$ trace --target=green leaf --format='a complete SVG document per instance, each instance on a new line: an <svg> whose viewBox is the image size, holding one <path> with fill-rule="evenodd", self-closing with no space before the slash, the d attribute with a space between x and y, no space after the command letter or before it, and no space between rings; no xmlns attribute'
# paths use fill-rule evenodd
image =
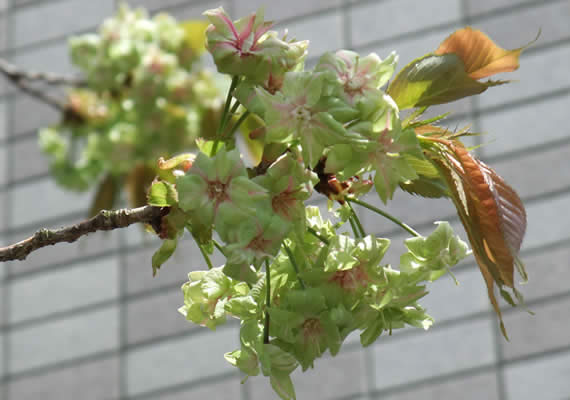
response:
<svg viewBox="0 0 570 400"><path fill-rule="evenodd" d="M198 138L195 142L197 147L202 153L206 155L210 155L212 151L215 141L207 141L202 138ZM223 146L218 146L218 152L222 147Z"/></svg>
<svg viewBox="0 0 570 400"><path fill-rule="evenodd" d="M284 373L274 372L270 377L270 382L272 387L282 400L296 400L295 390L291 379L288 374Z"/></svg>
<svg viewBox="0 0 570 400"><path fill-rule="evenodd" d="M363 347L371 345L381 334L384 330L384 326L382 320L379 318L374 321L361 333L360 337L360 341Z"/></svg>
<svg viewBox="0 0 570 400"><path fill-rule="evenodd" d="M489 82L481 83L468 76L463 63L457 55L453 54L436 55L428 54L411 62L399 73L389 87L387 92L394 100L400 109L427 106L450 102L464 97L482 93L490 86L501 84L506 82Z"/></svg>
<svg viewBox="0 0 570 400"><path fill-rule="evenodd" d="M153 276L156 276L157 272L160 268L172 255L176 249L178 241L178 239L167 239L163 241L163 242L160 248L153 254L152 258L152 262Z"/></svg>
<svg viewBox="0 0 570 400"><path fill-rule="evenodd" d="M428 125L442 120L448 117L448 116L452 113L449 112L442 114L425 120L415 120L404 126L407 126L405 127L415 128ZM425 109L425 105L424 107L423 107L417 110L421 110Z"/></svg>
<svg viewBox="0 0 570 400"><path fill-rule="evenodd" d="M434 167L432 163L426 159L423 158L421 159L412 155L404 154L403 156L411 167L415 170L418 175L422 175L429 178L439 178L440 176L438 169Z"/></svg>
<svg viewBox="0 0 570 400"><path fill-rule="evenodd" d="M259 362L257 356L253 351L247 350L234 350L236 351L225 353L224 358L231 364L237 367L243 372L249 376L257 376L259 373Z"/></svg>
<svg viewBox="0 0 570 400"><path fill-rule="evenodd" d="M148 199L148 204L154 206L161 207L165 207L174 205L178 203L178 194L175 185L162 181L157 181L152 184L149 192Z"/></svg>
<svg viewBox="0 0 570 400"><path fill-rule="evenodd" d="M276 374L285 374L289 375L291 373L296 369L298 365L297 361L293 355L283 350L277 346L272 344L263 344L263 353L267 356L265 360L269 360L270 364L269 368L265 368L270 371L270 375Z"/></svg>
<svg viewBox="0 0 570 400"><path fill-rule="evenodd" d="M449 193L446 185L444 181L440 179L432 179L421 176L417 179L412 181L400 182L400 188L405 191L411 194L415 194L423 197L430 198L435 198L448 197Z"/></svg>

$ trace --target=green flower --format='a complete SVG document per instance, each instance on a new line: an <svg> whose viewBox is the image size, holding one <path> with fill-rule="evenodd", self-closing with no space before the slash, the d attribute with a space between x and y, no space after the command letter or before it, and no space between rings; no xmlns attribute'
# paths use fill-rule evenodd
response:
<svg viewBox="0 0 570 400"><path fill-rule="evenodd" d="M339 114L344 114L343 108L333 99L326 99L325 74L305 72L287 72L280 92L272 94L259 87L256 91L265 108L266 133L265 138L266 143L291 143L298 140L302 147L302 155L305 162L311 168L315 166L323 154L325 148L336 143L347 143L359 137L354 134L352 138L342 124L331 115L330 104L325 104L333 102L337 105L336 110Z"/></svg>
<svg viewBox="0 0 570 400"><path fill-rule="evenodd" d="M272 22L263 21L263 13L258 12L233 22L222 7L215 9L206 11L204 14L212 24L207 29L206 34L207 40L206 47L213 57L219 72L234 75L245 76L256 81L265 81L270 74L274 74L279 71L285 71L293 69L296 64L301 63L306 54L307 41L299 42L288 42L277 37L277 32L271 31Z"/></svg>
<svg viewBox="0 0 570 400"><path fill-rule="evenodd" d="M294 388L291 380L290 375L297 367L298 363L292 355L273 344L267 343L263 343L263 325L257 321L248 320L242 322L240 333L240 338L241 348L237 350L225 354L226 360L231 364L237 367L243 372L249 376L255 376L259 374L261 365L261 371L265 376L269 376L271 384L274 389L282 399L294 399L295 395Z"/></svg>
<svg viewBox="0 0 570 400"><path fill-rule="evenodd" d="M332 148L328 155L325 171L337 173L346 180L352 176L366 172L375 171L374 180L375 189L384 203L391 199L395 190L401 182L411 181L419 177L407 157L412 156L420 159L424 158L414 130L410 128L403 129L394 111L390 110L386 113L385 109L381 114L380 120L385 120L383 129L376 129L377 122L366 122L354 127L363 136L368 137L368 142L360 146L337 145Z"/></svg>
<svg viewBox="0 0 570 400"><path fill-rule="evenodd" d="M229 300L234 296L244 296L250 291L246 284L233 281L223 273L221 268L214 268L208 271L194 271L189 274L189 281L182 286L182 290L184 294L184 306L179 308L179 312L184 315L186 319L214 330L218 325L223 324L226 320L226 312L225 308Z"/></svg>
<svg viewBox="0 0 570 400"><path fill-rule="evenodd" d="M272 208L273 212L280 216L285 220L291 222L303 232L305 227L305 208L304 201L308 199L312 195L313 187L318 181L316 174L306 168L302 162L294 157L292 153L288 152L277 159L268 169L265 174L254 179L255 182L267 189L270 195Z"/></svg>
<svg viewBox="0 0 570 400"><path fill-rule="evenodd" d="M235 211L229 207L222 207L220 211L220 224L216 228L222 239L228 244L224 247L227 258L227 262L223 272L234 278L252 283L256 282L258 278L255 272L261 265L262 261L276 255L280 248L283 240L291 228L291 224L280 217L265 210L258 210L258 214L245 218L240 215L236 215Z"/></svg>
<svg viewBox="0 0 570 400"><path fill-rule="evenodd" d="M422 269L429 273L429 280L433 280L445 273L449 267L454 266L469 254L468 248L467 244L454 234L453 230L448 222L437 222L437 228L427 237L417 237L406 239L405 244L409 251L401 255L400 260L400 268L402 271L411 272Z"/></svg>
<svg viewBox="0 0 570 400"><path fill-rule="evenodd" d="M214 223L218 226L217 216L220 208L223 204L231 209L224 214L226 217L234 213L233 220L238 216L242 219L257 213L259 203L268 202L269 198L266 190L249 179L244 165L237 150L227 152L222 148L214 157L210 158L200 152L195 161L186 174L178 178L176 182L179 198L179 205L181 209L189 213L192 217L191 224L209 229ZM221 225L229 225L221 221ZM223 232L218 231L222 236Z"/></svg>
<svg viewBox="0 0 570 400"><path fill-rule="evenodd" d="M332 317L331 310L327 307L325 295L321 290L311 288L304 290L292 290L286 293L281 300L278 308L274 307L269 307L270 321L270 335L277 338L271 342L289 353L293 354L304 370L313 365L313 361L328 349L332 355L336 355L340 348L342 340L339 330Z"/></svg>
<svg viewBox="0 0 570 400"><path fill-rule="evenodd" d="M370 92L374 93L389 80L393 73L399 57L393 51L383 62L374 52L365 57L361 57L358 53L347 50L339 50L335 54L329 53L325 53L320 59L314 71L321 72L329 71L341 89L340 94L343 99L350 104L354 105L359 101L366 97Z"/></svg>
<svg viewBox="0 0 570 400"><path fill-rule="evenodd" d="M320 257L314 262L301 275L304 281L312 287L323 287L327 292L330 306L335 306L341 304L348 310L354 309L373 288L377 284L385 282L384 270L380 263L390 244L390 240L377 238L370 236L360 239L353 239L346 235L336 235L322 251Z"/></svg>

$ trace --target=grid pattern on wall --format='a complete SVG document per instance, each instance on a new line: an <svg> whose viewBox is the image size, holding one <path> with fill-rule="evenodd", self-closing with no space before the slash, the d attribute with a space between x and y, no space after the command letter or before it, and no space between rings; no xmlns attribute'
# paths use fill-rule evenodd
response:
<svg viewBox="0 0 570 400"><path fill-rule="evenodd" d="M523 289L534 318L520 310L505 309L505 320L512 342L504 342L490 309L484 285L475 265L467 261L456 269L459 288L449 278L438 281L424 302L437 322L430 331L407 330L380 339L377 344L362 350L356 337L350 337L338 357L316 362L316 369L294 377L299 399L501 399L570 399L570 211L570 130L567 123L570 100L570 0L382 0L290 0L285 2L254 0L221 0L221 4L234 16L242 16L266 2L266 15L300 39L311 39L311 55L347 47L364 53L373 51L384 57L393 49L400 53L400 66L434 49L451 31L468 24L485 31L501 46L512 49L530 41L541 27L541 39L522 55L520 70L511 76L519 82L452 104L451 127L471 123L474 131L490 132L478 140L491 143L478 149L478 154L518 190L528 209L529 227L523 251L532 283ZM229 323L213 333L189 324L175 311L182 301L180 287L190 269L203 267L198 251L189 241L153 280L150 271L150 258L158 243L144 236L139 227L91 236L74 245L63 244L35 252L27 261L0 266L0 400L50 399L191 399L198 398L256 400L276 398L265 378L253 378L240 386L241 376L223 360L222 353L237 348L237 324ZM36 129L57 121L58 115L0 80L0 245L24 238L40 227L56 227L81 219L93 193L75 194L60 190L49 178L46 158L38 151ZM67 36L92 30L117 7L114 0L0 0L0 55L26 68L68 73L73 71L67 53ZM448 219L462 232L449 201L419 199L399 193L387 209L427 233L433 220ZM205 9L219 6L220 2L193 0L131 0L132 5L167 11L180 19L196 17ZM396 262L404 236L384 221L366 213L365 230L394 237L389 259Z"/></svg>

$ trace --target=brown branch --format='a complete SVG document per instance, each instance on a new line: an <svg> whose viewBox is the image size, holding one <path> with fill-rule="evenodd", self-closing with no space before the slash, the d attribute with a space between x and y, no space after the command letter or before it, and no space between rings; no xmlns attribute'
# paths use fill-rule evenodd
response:
<svg viewBox="0 0 570 400"><path fill-rule="evenodd" d="M63 84L73 86L78 86L82 82L75 78L71 78L52 74L24 71L0 58L0 73L5 76L8 80L20 90L50 106L61 112L66 112L67 108L66 103L58 99L47 94L42 90L35 88L29 84L29 81L42 81L52 85Z"/></svg>
<svg viewBox="0 0 570 400"><path fill-rule="evenodd" d="M10 63L5 60L0 58L0 72L5 75L8 79L13 80L40 81L52 85L59 85L79 87L86 86L86 81L78 77L61 75L53 73L40 72L34 71L27 71L20 68L15 65Z"/></svg>
<svg viewBox="0 0 570 400"><path fill-rule="evenodd" d="M72 226L60 228L55 230L43 229L36 232L33 236L12 245L6 247L0 248L0 262L15 260L23 260L32 252L38 249L46 246L64 242L72 243L81 237L89 233L99 231L105 231L123 228L136 223L147 223L155 227L160 227L160 223L163 216L167 215L169 211L168 207L145 206L133 209L123 209L110 211L106 210L100 211L97 215L92 218Z"/></svg>

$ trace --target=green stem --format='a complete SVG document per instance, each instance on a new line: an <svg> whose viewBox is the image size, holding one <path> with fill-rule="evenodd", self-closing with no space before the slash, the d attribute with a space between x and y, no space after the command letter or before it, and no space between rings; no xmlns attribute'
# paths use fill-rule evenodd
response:
<svg viewBox="0 0 570 400"><path fill-rule="evenodd" d="M239 81L239 76L234 76L227 94L226 100L219 125L217 131L216 138L213 145L210 155L211 157L216 154L219 144L220 140L220 136L224 129L228 121L231 116L228 112L229 111L233 93Z"/></svg>
<svg viewBox="0 0 570 400"><path fill-rule="evenodd" d="M218 135L223 129L223 128L226 124L229 117L228 113L233 95L233 93L237 85L239 80L239 76L233 76L232 79L230 87L227 94L226 100L222 114L220 127L219 125L218 130Z"/></svg>
<svg viewBox="0 0 570 400"><path fill-rule="evenodd" d="M354 222L356 225L360 233L360 235L363 239L366 235L364 229L355 211L350 203L351 202L347 202L348 207L351 209Z"/></svg>
<svg viewBox="0 0 570 400"><path fill-rule="evenodd" d="M210 270L213 268L213 265L210 259L210 258L204 249L202 245L198 244L198 246Z"/></svg>
<svg viewBox="0 0 570 400"><path fill-rule="evenodd" d="M354 236L357 240L360 236L360 235L357 227L354 221L352 216L349 217L349 222L353 231Z"/></svg>
<svg viewBox="0 0 570 400"><path fill-rule="evenodd" d="M240 105L240 102L236 100L233 105L230 111L230 118L235 114Z"/></svg>
<svg viewBox="0 0 570 400"><path fill-rule="evenodd" d="M268 261L266 259L265 263L266 271L266 309L265 313L264 332L264 343L269 344L269 329L270 321L269 310L271 298L270 290L271 292L270 277L270 266Z"/></svg>
<svg viewBox="0 0 570 400"><path fill-rule="evenodd" d="M416 237L422 236L410 226L384 211L377 208L365 202L358 199L352 198L346 198L347 201L357 204L379 214L393 222L412 235Z"/></svg>
<svg viewBox="0 0 570 400"><path fill-rule="evenodd" d="M314 229L310 227L307 228L307 229L309 233L316 237L318 239L323 243L326 245L329 245L329 241L326 238L322 237L322 235Z"/></svg>
<svg viewBox="0 0 570 400"><path fill-rule="evenodd" d="M222 255L226 256L225 252L223 248L217 241L212 239L214 245Z"/></svg>
<svg viewBox="0 0 570 400"><path fill-rule="evenodd" d="M239 127L243 122L249 116L250 112L249 111L245 111L240 117L236 123L233 127L228 137L232 137L235 133Z"/></svg>
<svg viewBox="0 0 570 400"><path fill-rule="evenodd" d="M305 285L299 275L299 269L297 264L294 258L294 256L291 250L287 245L286 243L283 243L283 246L288 256L297 276L297 278L299 282L302 289L305 289Z"/></svg>

